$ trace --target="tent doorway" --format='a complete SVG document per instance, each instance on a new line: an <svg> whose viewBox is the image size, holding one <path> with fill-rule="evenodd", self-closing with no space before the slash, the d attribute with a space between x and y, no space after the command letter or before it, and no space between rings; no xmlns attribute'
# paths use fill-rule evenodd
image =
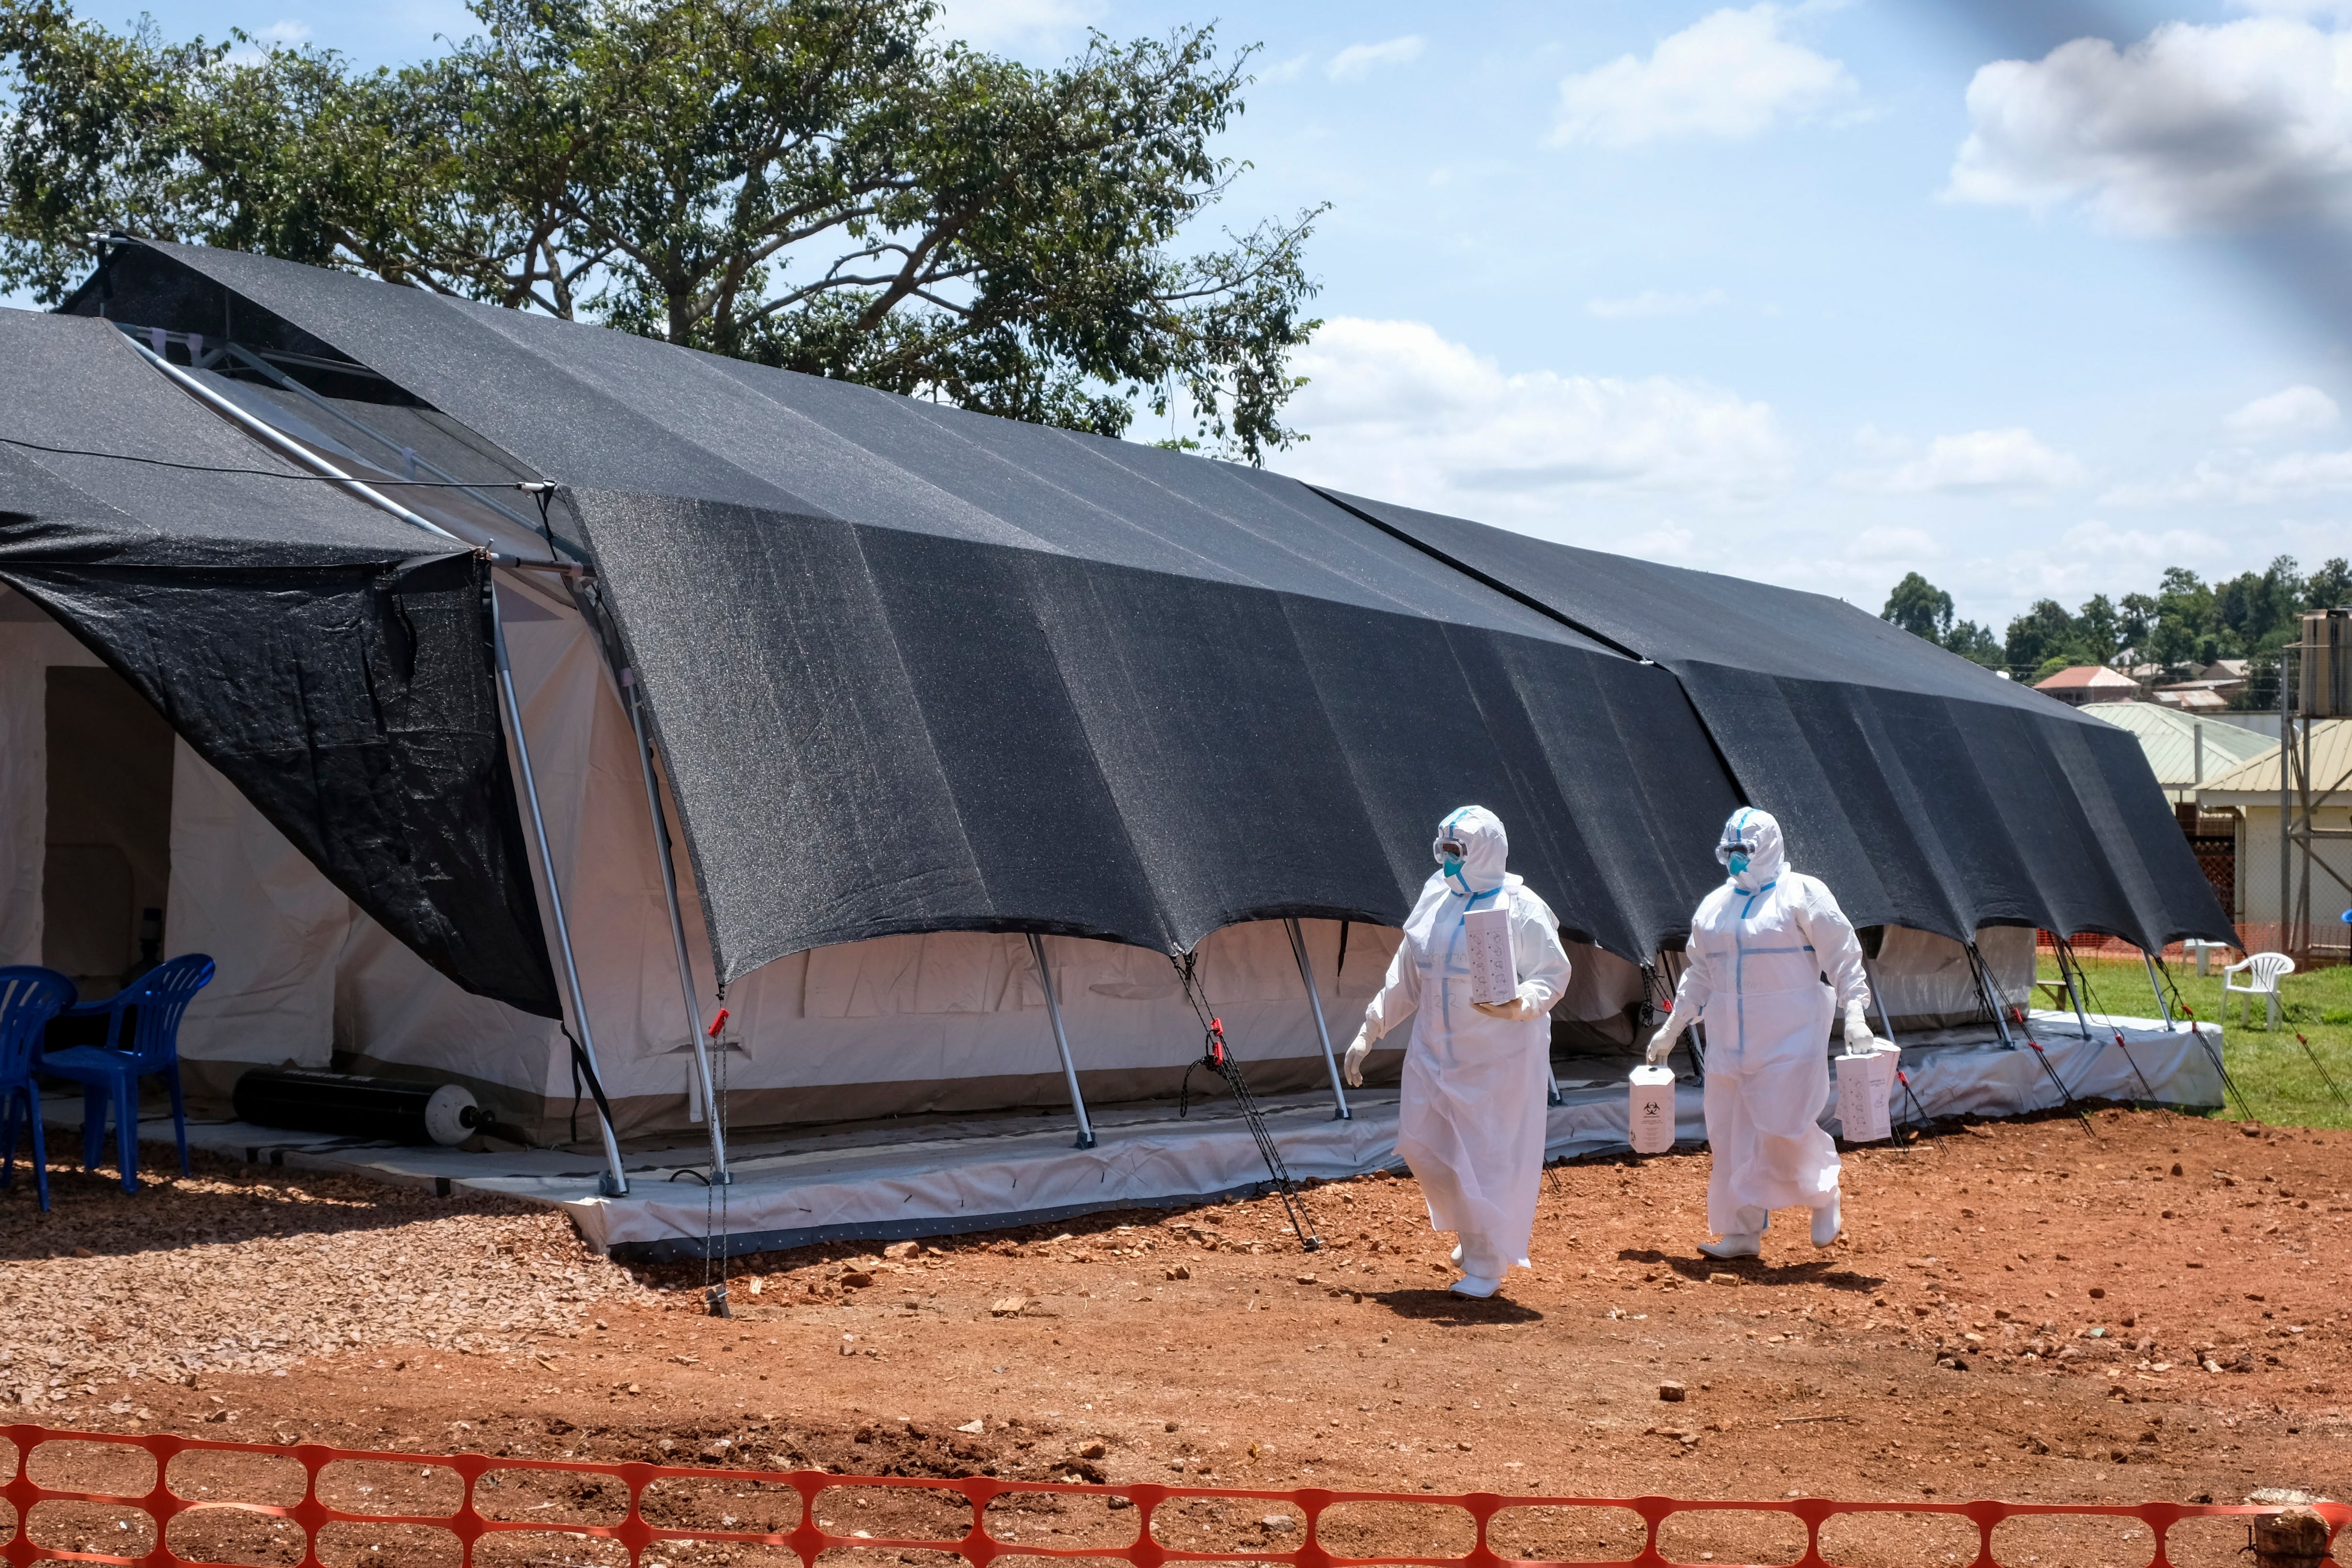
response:
<svg viewBox="0 0 2352 1568"><path fill-rule="evenodd" d="M123 677L110 668L52 666L46 671L47 804L44 866L42 963L72 977L85 1001L110 996L159 958L169 876L174 734L169 726Z"/></svg>

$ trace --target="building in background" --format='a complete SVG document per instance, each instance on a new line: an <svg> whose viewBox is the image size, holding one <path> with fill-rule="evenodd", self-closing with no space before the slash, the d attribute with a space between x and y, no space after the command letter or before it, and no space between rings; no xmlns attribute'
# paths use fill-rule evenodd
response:
<svg viewBox="0 0 2352 1568"><path fill-rule="evenodd" d="M2276 748L2275 740L2239 726L2205 719L2172 706L2151 702L2098 704L2088 710L2096 717L2134 733L2219 901L2236 917L2237 858L2236 821L2228 811L2201 808L2197 794L2205 782Z"/></svg>
<svg viewBox="0 0 2352 1568"><path fill-rule="evenodd" d="M2282 919L2281 752L2275 742L2247 761L2210 778L2195 793L2202 821L2224 813L2230 818L2234 849L2234 887L2225 904L2241 932L2241 945L2250 951L2279 947ZM2332 938L2337 957L2345 952L2336 915L2352 903L2352 794L2341 787L2352 771L2352 719L2327 719L2311 725L2311 777L2315 789L2337 789L2314 810L2314 828L2347 833L2346 837L2321 839L2315 843L2311 883L2311 928L2323 957ZM2228 727L2206 726L2209 745L2216 729ZM2289 892L2296 869L2289 861Z"/></svg>
<svg viewBox="0 0 2352 1568"><path fill-rule="evenodd" d="M2135 701L2142 695L2140 685L2128 675L2107 665L2093 664L2068 667L2035 684L2033 689L2073 706L2082 706L2095 704Z"/></svg>

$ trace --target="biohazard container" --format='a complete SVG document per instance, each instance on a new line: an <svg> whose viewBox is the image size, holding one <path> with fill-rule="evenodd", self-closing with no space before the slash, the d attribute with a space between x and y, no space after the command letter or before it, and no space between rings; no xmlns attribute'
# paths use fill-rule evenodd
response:
<svg viewBox="0 0 2352 1568"><path fill-rule="evenodd" d="M1637 1154L1657 1154L1670 1151L1675 1142L1675 1079L1669 1067L1644 1065L1633 1068L1629 1086L1629 1128L1631 1145Z"/></svg>
<svg viewBox="0 0 2352 1568"><path fill-rule="evenodd" d="M1892 1043L1880 1040L1868 1051L1843 1053L1834 1060L1839 1123L1846 1142L1869 1143L1891 1138L1890 1110L1899 1051Z"/></svg>

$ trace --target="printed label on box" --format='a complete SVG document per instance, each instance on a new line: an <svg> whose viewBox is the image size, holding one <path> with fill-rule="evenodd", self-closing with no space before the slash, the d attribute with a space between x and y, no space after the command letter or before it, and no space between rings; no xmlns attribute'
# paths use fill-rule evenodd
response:
<svg viewBox="0 0 2352 1568"><path fill-rule="evenodd" d="M1517 994L1517 978L1509 927L1509 912L1503 909L1469 910L1464 920L1470 970L1472 1001L1497 1005L1513 999Z"/></svg>

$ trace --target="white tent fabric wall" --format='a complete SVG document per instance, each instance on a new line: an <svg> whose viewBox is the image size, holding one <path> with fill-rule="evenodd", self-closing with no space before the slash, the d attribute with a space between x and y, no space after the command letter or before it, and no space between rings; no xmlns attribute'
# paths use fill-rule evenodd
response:
<svg viewBox="0 0 2352 1568"><path fill-rule="evenodd" d="M10 591L0 589L0 964L39 965L43 952L43 873L46 855L47 789L47 670L53 666L95 667L101 662L30 602Z"/></svg>
<svg viewBox="0 0 2352 1568"><path fill-rule="evenodd" d="M175 761L165 951L211 953L219 975L184 1019L180 1041L192 1092L216 1110L247 1066L282 1063L460 1080L504 1119L544 1139L564 1134L573 1108L568 1051L557 1025L458 989L358 912L214 770L180 742ZM944 932L887 937L787 956L730 988L730 1113L745 1125L1066 1104L1067 1093L1025 936ZM623 1134L690 1134L688 1034L657 856L627 712L588 625L548 580L505 573L499 594L549 836L563 889L604 1080ZM1165 956L1114 944L1053 936L1045 940L1084 1092L1103 1102L1169 1093L1202 1047L1199 1027ZM0 956L38 963L45 823L45 668L98 661L26 600L0 593ZM1269 1091L1319 1088L1327 1075L1289 939L1279 922L1256 922L1214 933L1201 948L1201 977L1255 1085ZM1873 967L1898 1019L1973 1013L1974 987L1957 943L1894 928ZM1393 929L1351 925L1342 970L1338 922L1301 922L1335 1047L1345 1047L1399 940ZM1558 1016L1595 1022L1611 1041L1643 993L1640 968L1612 955L1572 945L1575 973ZM1980 946L2004 992L2022 1002L2032 973L2032 931L1981 932ZM682 909L706 1017L716 1005L691 864L678 841ZM1371 1071L1394 1072L1402 1050L1375 1053ZM1223 1092L1207 1074L1194 1075L1195 1090Z"/></svg>
<svg viewBox="0 0 2352 1568"><path fill-rule="evenodd" d="M201 1096L226 1095L237 1072L255 1061L320 1070L330 1066L334 1037L337 967L356 925L364 918L227 780L181 740L175 742L172 823L172 871L164 923L165 955L201 951L215 958L215 979L182 1020L179 1042L188 1085Z"/></svg>
<svg viewBox="0 0 2352 1568"><path fill-rule="evenodd" d="M1947 937L1906 927L1885 926L1878 956L1869 964L1870 977L1898 1031L1951 1027L1983 1018L1982 1001L1964 947ZM1987 926L1977 932L1977 946L1995 988L2006 1006L2030 1009L2036 958L2036 932L2028 926Z"/></svg>

